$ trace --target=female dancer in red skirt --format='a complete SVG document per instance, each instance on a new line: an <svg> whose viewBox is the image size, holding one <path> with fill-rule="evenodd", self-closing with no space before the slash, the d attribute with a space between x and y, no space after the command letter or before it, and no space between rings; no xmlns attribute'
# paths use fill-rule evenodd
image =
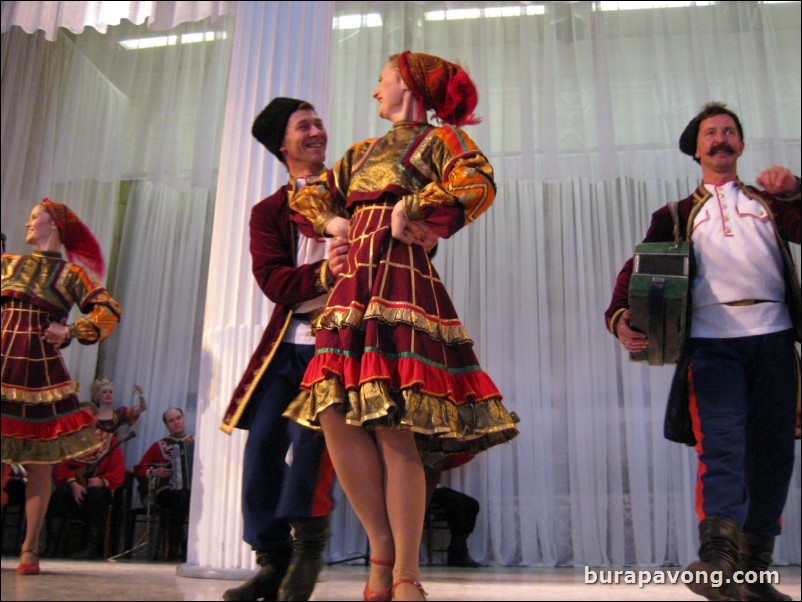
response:
<svg viewBox="0 0 802 602"><path fill-rule="evenodd" d="M90 272L71 262L77 259L96 273L102 274L104 266L99 246L89 230L66 205L46 199L34 207L26 226L26 242L37 247L30 255L2 254L2 455L4 488L11 464L23 465L27 471L26 498L26 532L17 573L27 575L39 574L38 542L52 487L51 472L53 465L91 450L101 444L94 432L95 416L79 407L78 384L70 379L59 349L74 338L83 344L95 343L108 336L118 322L121 314L121 308ZM69 310L75 303L86 316L66 326ZM63 244L71 261L63 260L60 252Z"/></svg>
<svg viewBox="0 0 802 602"><path fill-rule="evenodd" d="M316 353L303 377L303 392L286 415L306 425L321 426L339 479L368 536L372 557L371 573L363 595L366 600L423 600L418 557L425 510L425 480L419 452L477 452L517 436L514 418L502 404L499 390L479 365L472 344L424 247L425 231L447 238L487 210L496 195L492 168L470 138L458 126L477 122L472 113L477 101L475 86L463 68L435 56L406 52L389 58L373 96L379 103L379 116L393 122L393 129L383 137L355 144L324 178L305 187L290 202L291 208L319 234L348 237L349 249L346 266L332 291L323 314L317 321ZM428 109L446 126L434 127L425 120Z"/></svg>

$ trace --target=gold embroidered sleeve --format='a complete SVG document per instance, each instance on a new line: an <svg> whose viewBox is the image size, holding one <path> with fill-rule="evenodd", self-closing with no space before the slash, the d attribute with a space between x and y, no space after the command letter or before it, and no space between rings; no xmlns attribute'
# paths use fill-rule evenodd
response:
<svg viewBox="0 0 802 602"><path fill-rule="evenodd" d="M94 293L90 301L82 305L82 310L86 315L76 319L68 328L73 334L72 338L76 338L81 344L90 344L98 342L107 337L118 324L122 313L120 305L103 289Z"/></svg>
<svg viewBox="0 0 802 602"><path fill-rule="evenodd" d="M407 219L411 221L419 221L423 219L420 211L421 207L421 193L413 193L402 197L404 208ZM452 205L453 203L453 199L449 199Z"/></svg>
<svg viewBox="0 0 802 602"><path fill-rule="evenodd" d="M67 327L72 339L76 339L82 344L86 345L95 343L107 337L119 322L122 312L120 305L116 302L96 278L77 266L71 265L60 285L77 303L79 308L83 314Z"/></svg>
<svg viewBox="0 0 802 602"><path fill-rule="evenodd" d="M431 158L435 172L440 176L422 188L417 199L413 194L405 200L405 209L409 218L413 220L420 215L420 210L428 205L461 205L465 213L465 224L469 223L486 211L494 201L496 191L493 168L471 139L460 128L444 127L438 129L432 149Z"/></svg>
<svg viewBox="0 0 802 602"><path fill-rule="evenodd" d="M298 213L308 220L317 234L321 236L325 234L325 224L333 217L337 216L337 209L334 205L325 178L325 174L308 183L289 200L289 208Z"/></svg>
<svg viewBox="0 0 802 602"><path fill-rule="evenodd" d="M481 153L458 159L448 173L448 180L447 189L449 193L457 197L465 209L466 224L471 222L487 210L494 201L496 192L492 167Z"/></svg>

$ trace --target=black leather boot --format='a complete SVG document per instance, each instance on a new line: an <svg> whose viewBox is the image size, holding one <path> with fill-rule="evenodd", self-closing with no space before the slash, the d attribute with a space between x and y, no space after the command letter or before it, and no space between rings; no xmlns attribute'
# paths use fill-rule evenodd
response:
<svg viewBox="0 0 802 602"><path fill-rule="evenodd" d="M178 524L172 524L169 526L168 541L169 545L168 558L169 561L182 562L186 561L186 543L184 535L184 530L183 523Z"/></svg>
<svg viewBox="0 0 802 602"><path fill-rule="evenodd" d="M56 558L59 552L59 545L61 534L61 530L64 520L61 518L46 517L45 521L46 539L46 547L45 551L41 556L45 558Z"/></svg>
<svg viewBox="0 0 802 602"><path fill-rule="evenodd" d="M771 564L774 545L774 536L764 536L741 533L740 545L741 565L743 572L755 571L759 580L761 571L768 571ZM784 594L768 583L742 583L741 588L741 599L749 601L786 601L793 600L791 596ZM767 574L762 577L767 579Z"/></svg>
<svg viewBox="0 0 802 602"><path fill-rule="evenodd" d="M453 567L476 568L483 566L470 556L466 543L455 543L452 537L452 541L447 550L447 565Z"/></svg>
<svg viewBox="0 0 802 602"><path fill-rule="evenodd" d="M95 520L87 519L84 524L86 528L83 548L72 557L78 559L93 560L99 558L102 554L101 550L102 546L102 526Z"/></svg>
<svg viewBox="0 0 802 602"><path fill-rule="evenodd" d="M293 530L293 555L288 571L281 584L279 591L279 600L296 602L309 600L311 596L323 564L322 555L329 537L329 516L323 516L290 520Z"/></svg>
<svg viewBox="0 0 802 602"><path fill-rule="evenodd" d="M740 587L732 581L733 574L740 566L739 544L740 538L740 526L732 519L721 517L707 517L699 524L700 546L698 560L687 566L686 570L694 573L694 580L687 585L693 592L710 600L740 600Z"/></svg>
<svg viewBox="0 0 802 602"><path fill-rule="evenodd" d="M226 590L223 595L223 600L240 602L244 601L269 600L277 600L279 587L286 573L292 553L292 548L288 542L286 546L274 550L256 551L256 560L260 568L259 572L253 577L240 586Z"/></svg>

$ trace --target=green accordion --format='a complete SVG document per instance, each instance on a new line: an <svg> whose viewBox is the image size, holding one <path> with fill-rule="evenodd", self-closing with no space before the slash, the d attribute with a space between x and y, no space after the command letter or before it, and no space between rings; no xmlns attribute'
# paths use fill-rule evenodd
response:
<svg viewBox="0 0 802 602"><path fill-rule="evenodd" d="M628 295L630 310L630 326L646 334L650 342L644 351L629 354L632 360L648 362L650 366L676 363L681 355L686 330L690 263L690 245L677 237L674 242L656 243L643 243L636 246Z"/></svg>

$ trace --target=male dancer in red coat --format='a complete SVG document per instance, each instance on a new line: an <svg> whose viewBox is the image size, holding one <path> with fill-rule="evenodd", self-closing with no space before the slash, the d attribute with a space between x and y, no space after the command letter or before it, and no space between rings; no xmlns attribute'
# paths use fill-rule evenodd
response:
<svg viewBox="0 0 802 602"><path fill-rule="evenodd" d="M292 221L287 199L310 178L323 172L328 133L311 104L295 99L278 97L272 100L256 119L251 130L255 138L288 167L289 182L252 208L250 223L250 244L253 274L265 295L275 304L271 319L226 411L221 428L229 434L235 427L249 430L243 461L243 494L244 540L254 548L260 571L246 583L223 593L224 600L309 600L322 564L322 553L328 538L328 516L332 507L330 492L335 474L321 435L281 416L298 393L301 377L313 354L315 341L310 325L343 265L348 242L336 239L328 244L311 232L301 232ZM291 447L293 460L287 465L284 458Z"/></svg>

